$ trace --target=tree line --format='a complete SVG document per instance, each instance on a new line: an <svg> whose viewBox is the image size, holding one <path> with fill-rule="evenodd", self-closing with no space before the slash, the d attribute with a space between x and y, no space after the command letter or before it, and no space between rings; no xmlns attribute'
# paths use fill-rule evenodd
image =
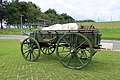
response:
<svg viewBox="0 0 120 80"><path fill-rule="evenodd" d="M19 0L17 0L13 2L9 2L5 0L0 0L0 20L1 26L0 28L2 29L5 27L2 25L3 21L5 21L7 25L20 25L21 23L21 15L22 17L22 22L23 24L28 23L34 23L42 21L48 21L54 24L55 23L61 23L74 22L75 20L74 18L69 15L65 13L59 14L55 11L57 10L51 9L46 10L48 11L42 12L40 7L35 4L31 2L25 2L23 1L19 2Z"/></svg>
<svg viewBox="0 0 120 80"><path fill-rule="evenodd" d="M0 17L1 29L3 29L4 28L2 24L4 20L5 22L6 20L6 24L9 25L13 25L20 24L21 22L21 15L22 17L22 22L23 24L28 23L34 23L42 20L57 21L60 23L60 22L63 23L65 21L73 22L74 20L72 17L65 13L59 14L55 11L57 10L51 9L46 10L48 11L42 12L40 7L35 4L31 2L26 2L22 1L20 2L16 1L12 2L8 2L3 0L0 0L0 9L1 7L0 12Z"/></svg>

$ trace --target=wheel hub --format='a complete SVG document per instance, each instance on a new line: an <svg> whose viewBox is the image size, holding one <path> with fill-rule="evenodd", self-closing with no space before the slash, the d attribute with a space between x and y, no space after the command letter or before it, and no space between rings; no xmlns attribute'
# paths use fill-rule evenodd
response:
<svg viewBox="0 0 120 80"><path fill-rule="evenodd" d="M33 51L33 49L31 48L29 48L29 52L32 53Z"/></svg>
<svg viewBox="0 0 120 80"><path fill-rule="evenodd" d="M69 51L72 53L74 53L74 49L73 49Z"/></svg>
<svg viewBox="0 0 120 80"><path fill-rule="evenodd" d="M75 48L71 48L70 51L72 53L76 52L75 51Z"/></svg>

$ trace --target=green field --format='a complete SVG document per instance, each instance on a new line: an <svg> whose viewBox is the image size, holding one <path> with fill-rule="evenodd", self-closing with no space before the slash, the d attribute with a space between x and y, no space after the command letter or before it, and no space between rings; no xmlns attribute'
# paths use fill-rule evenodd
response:
<svg viewBox="0 0 120 80"><path fill-rule="evenodd" d="M90 64L86 67L79 70L76 70L63 67L62 65L57 58L56 54L54 53L51 55L49 55L41 54L40 58L37 61L33 62L29 62L25 60L22 56L20 52L20 41L16 40L0 40L0 80L120 80L120 75L119 77L120 71L120 54L119 52L107 51L99 51L93 58Z"/></svg>
<svg viewBox="0 0 120 80"><path fill-rule="evenodd" d="M4 30L0 30L0 34L3 35L21 35L21 29L2 29ZM38 28L34 28L28 29L22 29L22 31L26 32L24 31L28 32L31 32L36 30L40 30L41 28L42 27Z"/></svg>
<svg viewBox="0 0 120 80"><path fill-rule="evenodd" d="M100 29L100 31L102 35L102 39L113 40L120 40L120 29Z"/></svg>

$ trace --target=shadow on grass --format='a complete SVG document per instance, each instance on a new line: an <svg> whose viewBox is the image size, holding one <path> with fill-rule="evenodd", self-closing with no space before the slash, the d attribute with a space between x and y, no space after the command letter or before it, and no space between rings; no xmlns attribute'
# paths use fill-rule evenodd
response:
<svg viewBox="0 0 120 80"><path fill-rule="evenodd" d="M100 57L96 57L98 56L94 57L93 58L89 64L81 69L79 70L82 71L97 71L95 72L104 71L109 71L114 69L115 67L116 69L119 68L120 69L118 65L119 65L119 63L112 61L114 60L108 61L110 60L103 57L102 58ZM40 58L39 56L38 60L37 60L32 63L36 62L35 63L45 64L48 63L46 64L58 65L62 65L59 60L56 54L57 53L54 53L50 55L48 55L41 53ZM61 68L64 68L64 66L61 66Z"/></svg>
<svg viewBox="0 0 120 80"><path fill-rule="evenodd" d="M85 71L93 71L100 70L104 69L102 68L107 69L107 67L106 63L101 61L95 60L91 60L91 62L86 66L80 69L76 69L78 70L82 71L80 70ZM54 53L50 55L43 54L39 55L41 56L38 58L39 59L34 62L43 63L55 63L61 65L62 65L59 60L56 54ZM66 68L64 66L61 67ZM75 70L74 68L73 70ZM69 69L69 68L68 67L68 69Z"/></svg>

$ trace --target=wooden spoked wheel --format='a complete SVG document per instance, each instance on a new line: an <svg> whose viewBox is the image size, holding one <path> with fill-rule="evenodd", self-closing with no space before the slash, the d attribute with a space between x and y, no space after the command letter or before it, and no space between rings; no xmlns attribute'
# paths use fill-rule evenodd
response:
<svg viewBox="0 0 120 80"><path fill-rule="evenodd" d="M90 62L92 58L92 53L93 55L94 51L92 47L91 42L83 35L79 33L69 33L64 35L58 40L56 48L56 53L58 57L58 58L62 64L66 67L70 68L79 69L85 66Z"/></svg>
<svg viewBox="0 0 120 80"><path fill-rule="evenodd" d="M55 50L56 46L54 45L52 46L45 46L41 47L41 51L45 54L49 55L53 53Z"/></svg>
<svg viewBox="0 0 120 80"><path fill-rule="evenodd" d="M21 52L24 58L29 61L34 61L38 59L40 55L40 47L38 42L33 38L29 38L31 37L24 39L21 44Z"/></svg>

